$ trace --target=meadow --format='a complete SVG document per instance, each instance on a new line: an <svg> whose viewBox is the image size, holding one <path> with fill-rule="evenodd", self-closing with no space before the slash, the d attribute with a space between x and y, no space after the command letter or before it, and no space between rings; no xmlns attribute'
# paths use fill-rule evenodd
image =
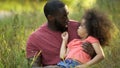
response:
<svg viewBox="0 0 120 68"><path fill-rule="evenodd" d="M44 23L46 22L46 19L43 12L43 5L45 4L46 0L34 0L36 1L28 0L20 0L10 1L5 0L7 1L0 1L0 7L1 5L0 12L9 12L12 14L9 16L2 16L0 13L0 68L28 68L28 66L26 56L26 50L25 52L26 46L26 42L29 36L35 29L39 27ZM120 30L120 20L119 22L120 16L120 10L119 6L120 2L119 0L70 0L61 0L64 2L68 5L69 11L69 18L75 20L80 21L81 17L83 14L85 9L92 8L96 8L108 14L109 17L113 23L114 26L112 32L111 32L113 37L110 43L110 46L103 48L105 53L106 57L103 61L88 68L120 68Z"/></svg>

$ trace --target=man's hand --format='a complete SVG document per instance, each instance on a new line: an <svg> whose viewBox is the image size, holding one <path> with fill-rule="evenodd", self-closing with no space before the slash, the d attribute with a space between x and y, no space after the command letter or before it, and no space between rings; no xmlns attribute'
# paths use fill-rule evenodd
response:
<svg viewBox="0 0 120 68"><path fill-rule="evenodd" d="M82 44L83 49L84 47L84 52L86 52L88 54L93 58L95 57L96 53L91 43L87 42L86 42Z"/></svg>

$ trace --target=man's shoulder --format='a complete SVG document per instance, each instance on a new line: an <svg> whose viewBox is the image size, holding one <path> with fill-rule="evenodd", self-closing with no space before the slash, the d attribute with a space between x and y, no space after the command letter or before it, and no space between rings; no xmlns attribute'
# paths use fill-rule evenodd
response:
<svg viewBox="0 0 120 68"><path fill-rule="evenodd" d="M79 24L79 22L74 20L70 20L69 23L69 25L74 26L78 26Z"/></svg>
<svg viewBox="0 0 120 68"><path fill-rule="evenodd" d="M71 20L68 22L73 23L77 23L79 22L75 20Z"/></svg>
<svg viewBox="0 0 120 68"><path fill-rule="evenodd" d="M39 35L39 36L44 33L45 30L47 30L47 26L48 25L44 24L42 25L36 29L36 30L31 33L31 36L37 35L35 36Z"/></svg>
<svg viewBox="0 0 120 68"><path fill-rule="evenodd" d="M79 23L78 22L74 20L70 20L68 24L69 27L68 26L68 30L70 28L71 29L72 28L73 29L77 29L79 25Z"/></svg>

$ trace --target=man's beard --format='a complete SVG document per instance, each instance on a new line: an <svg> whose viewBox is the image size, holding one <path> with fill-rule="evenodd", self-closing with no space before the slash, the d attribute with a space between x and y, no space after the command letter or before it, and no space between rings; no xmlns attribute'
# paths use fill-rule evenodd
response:
<svg viewBox="0 0 120 68"><path fill-rule="evenodd" d="M59 23L61 22L58 22L55 18L55 23L56 29L57 31L64 32L68 30L68 27L63 26Z"/></svg>

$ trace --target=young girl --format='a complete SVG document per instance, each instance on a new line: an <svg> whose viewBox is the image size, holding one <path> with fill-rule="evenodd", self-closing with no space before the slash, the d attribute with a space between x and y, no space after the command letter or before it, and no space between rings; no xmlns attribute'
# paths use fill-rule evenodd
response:
<svg viewBox="0 0 120 68"><path fill-rule="evenodd" d="M80 23L80 26L79 26L77 31L79 36L80 36L81 39L75 39L71 41L68 45L67 44L68 38L69 36L67 32L65 32L61 35L63 40L62 43L60 53L60 58L63 59L65 58L66 59L62 61L57 64L59 66L62 68L85 68L92 65L97 63L104 59L105 55L104 57L104 53L102 47L103 46L109 45L108 44L111 36L110 31L110 29L112 26L111 22L109 20L104 14L92 9L90 10L88 10L83 17ZM84 43L87 42L91 43L96 53L96 56L92 59L91 59L90 55L89 55L83 51L82 44ZM66 46L66 44L67 45L67 49Z"/></svg>

